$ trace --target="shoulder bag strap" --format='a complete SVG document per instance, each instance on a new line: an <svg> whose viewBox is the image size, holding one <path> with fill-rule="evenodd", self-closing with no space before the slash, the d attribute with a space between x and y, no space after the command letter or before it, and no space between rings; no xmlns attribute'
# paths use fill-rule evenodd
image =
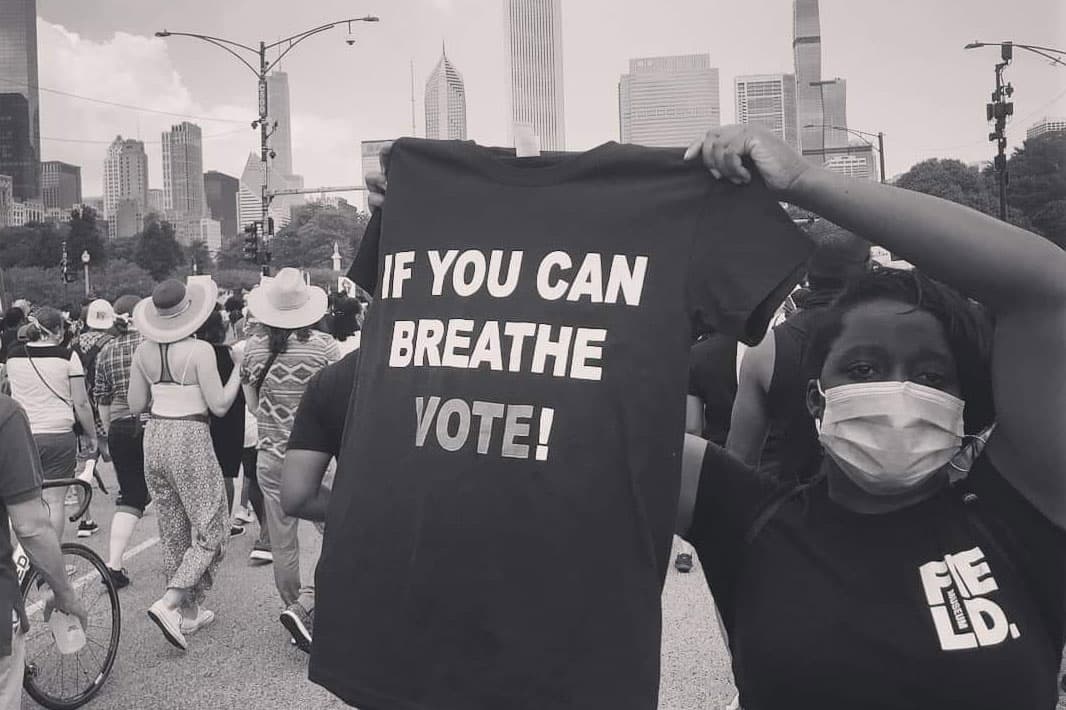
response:
<svg viewBox="0 0 1066 710"><path fill-rule="evenodd" d="M53 395L69 406L73 408L73 401L69 401L52 388L37 367L29 353L29 349L27 346L26 353L26 358L42 383Z"/></svg>

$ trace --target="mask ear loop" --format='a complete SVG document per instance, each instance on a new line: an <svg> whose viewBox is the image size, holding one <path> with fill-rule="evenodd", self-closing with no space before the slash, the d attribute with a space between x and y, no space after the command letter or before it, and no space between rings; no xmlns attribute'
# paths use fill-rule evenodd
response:
<svg viewBox="0 0 1066 710"><path fill-rule="evenodd" d="M974 463L987 444L989 438L995 427L994 423L976 435L963 435L963 444L949 462L949 466L964 475L955 477L957 480L963 478L968 474ZM966 460L964 468L955 462L962 457Z"/></svg>

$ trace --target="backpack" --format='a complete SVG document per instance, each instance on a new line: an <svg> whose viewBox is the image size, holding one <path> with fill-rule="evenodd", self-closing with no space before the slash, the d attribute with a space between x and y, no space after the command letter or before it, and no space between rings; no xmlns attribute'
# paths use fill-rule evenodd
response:
<svg viewBox="0 0 1066 710"><path fill-rule="evenodd" d="M85 379L87 391L91 401L93 401L93 392L95 380L96 362L97 357L103 348L116 338L110 333L105 333L88 350L83 352L77 343L73 349L80 356L85 374Z"/></svg>

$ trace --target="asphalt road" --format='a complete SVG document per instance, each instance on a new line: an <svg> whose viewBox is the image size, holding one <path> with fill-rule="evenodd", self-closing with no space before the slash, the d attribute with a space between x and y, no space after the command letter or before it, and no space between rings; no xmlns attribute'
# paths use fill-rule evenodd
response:
<svg viewBox="0 0 1066 710"><path fill-rule="evenodd" d="M310 708L345 708L344 704L306 679L307 656L289 644L289 635L277 621L281 608L274 588L272 566L249 566L248 557L258 524L252 523L244 536L231 539L214 589L210 592L206 606L217 613L216 623L189 638L189 651L182 652L170 646L144 612L161 595L165 581L161 573L157 523L151 507L131 540L130 549L136 553L125 562L133 584L120 592L123 620L120 650L112 673L101 693L86 708L144 710L199 710L203 708L233 708L291 710ZM734 694L728 660L702 573L698 566L689 575L679 573L671 567L663 597L663 635L660 710L715 710L727 706ZM82 540L105 558L113 498L96 491L91 511L101 530L89 538ZM320 539L311 525L301 528L302 555L306 575L310 572ZM111 494L118 491L110 465L100 467ZM23 708L40 708L27 696L23 697ZM73 525L68 525L66 539L75 540Z"/></svg>

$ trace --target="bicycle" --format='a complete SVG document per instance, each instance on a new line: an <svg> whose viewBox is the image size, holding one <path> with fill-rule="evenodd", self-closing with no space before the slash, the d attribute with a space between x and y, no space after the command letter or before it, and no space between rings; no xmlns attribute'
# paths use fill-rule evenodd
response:
<svg viewBox="0 0 1066 710"><path fill-rule="evenodd" d="M13 553L22 597L31 628L26 637L26 659L23 687L36 702L49 710L73 710L89 702L100 690L110 674L118 651L121 628L121 613L118 592L104 561L89 547L76 543L63 543L61 547L65 568L89 615L88 624L85 629L86 643L79 651L65 656L59 652L44 614L46 599L52 593L32 565L20 543ZM83 488L84 496L79 509L68 518L74 523L87 512L92 498L92 485L83 479L44 480L42 489L74 485Z"/></svg>

